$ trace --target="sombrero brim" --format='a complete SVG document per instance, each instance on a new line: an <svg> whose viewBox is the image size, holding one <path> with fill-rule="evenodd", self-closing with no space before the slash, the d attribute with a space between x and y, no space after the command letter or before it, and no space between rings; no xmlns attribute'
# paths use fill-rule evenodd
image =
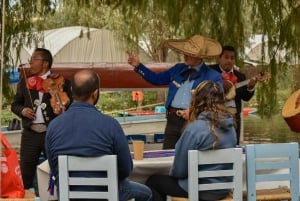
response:
<svg viewBox="0 0 300 201"><path fill-rule="evenodd" d="M215 40L209 38L201 37L201 42L197 41L196 43L191 39L176 39L166 40L164 44L167 48L168 47L173 50L182 54L187 55L194 57L201 58L206 58L218 56L221 54L222 48L219 42Z"/></svg>

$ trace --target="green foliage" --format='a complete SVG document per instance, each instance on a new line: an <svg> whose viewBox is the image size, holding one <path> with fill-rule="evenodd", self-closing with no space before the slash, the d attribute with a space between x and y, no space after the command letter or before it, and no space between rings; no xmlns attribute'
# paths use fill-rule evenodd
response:
<svg viewBox="0 0 300 201"><path fill-rule="evenodd" d="M5 43L3 48L5 49L5 54L4 63L8 65L4 67L8 68L12 66L17 66L16 64L21 61L16 61L12 60L10 53L10 49L11 43L18 51L23 44L28 45L32 43L33 40L36 45L42 37L38 34L33 34L32 31L39 31L43 30L43 26L46 14L47 15L53 14L55 7L51 0L39 1L32 0L24 1L10 1L6 0L5 3L6 7L5 12ZM0 13L1 17L2 22L2 8ZM26 61L22 61L23 63ZM1 4L2 7L2 1Z"/></svg>
<svg viewBox="0 0 300 201"><path fill-rule="evenodd" d="M80 25L91 27L110 29L122 38L128 41L128 51L135 51L142 40L155 62L163 62L167 60L168 51L162 45L163 40L171 38L187 38L195 34L199 34L218 39L223 44L233 45L239 53L237 64L243 68L244 51L248 38L254 34L263 34L268 40L262 42L269 51L265 52L263 47L261 62L268 63L267 70L272 73L272 80L258 88L257 100L262 107L262 113L268 115L278 110L277 96L278 80L285 73L285 69L279 67L289 64L294 59L298 57L300 44L300 28L299 24L300 14L300 5L299 0L272 0L268 1L246 0L220 0L216 1L206 0L138 0L77 0L35 1L31 0L25 1L12 1L6 0L6 25L5 64L10 58L7 49L11 41L16 40L14 48L18 49L24 44L29 44L33 41L37 42L43 39L42 35L34 35L31 31L68 26ZM289 51L286 55L279 57L280 50ZM12 61L13 67L19 61Z"/></svg>
<svg viewBox="0 0 300 201"><path fill-rule="evenodd" d="M8 73L4 71L3 74L3 83L2 81L3 85L2 87L3 93L3 97L2 95L3 100L2 105L3 103L3 107L5 107L11 103L13 99L14 93L14 92L10 86L9 83L9 73Z"/></svg>
<svg viewBox="0 0 300 201"><path fill-rule="evenodd" d="M2 35L2 31L5 30L4 39L4 43L0 48L4 50L4 56L3 60L4 66L1 67L3 80L1 80L1 86L3 86L3 96L0 97L4 98L4 106L11 103L13 93L9 85L8 74L5 73L7 69L12 68L17 66L21 63L25 63L27 61L14 60L11 54L10 48L12 47L17 56L20 54L20 48L23 44L27 45L31 43L33 40L36 45L41 39L41 35L37 34L32 34L32 31L38 31L43 30L43 25L44 17L54 12L55 7L51 0L37 1L33 0L19 1L13 1L5 0L5 17L4 21L5 23L5 27L2 27L0 34ZM0 12L0 19L3 23L3 10L1 9ZM3 9L3 1L0 2L1 7ZM1 22L1 27L3 24Z"/></svg>
<svg viewBox="0 0 300 201"><path fill-rule="evenodd" d="M100 97L98 102L96 105L97 109L104 113L108 113L114 111L125 111L131 108L133 112L137 107L137 102L133 101L132 98L132 91L116 91L114 92L100 92ZM143 96L144 98L142 104L143 107L149 105L156 104L157 102L157 92L155 91L143 91ZM2 121L1 125L7 125L9 121L13 119L14 118L20 118L13 114L10 110L10 105L5 105L7 106L3 107L3 111L1 121ZM155 105L150 107L146 107L142 109L144 110L154 110ZM110 115L117 115L117 113L114 113Z"/></svg>
<svg viewBox="0 0 300 201"><path fill-rule="evenodd" d="M263 34L267 39L263 44L269 51L265 52L263 47L261 62L269 62L268 69L272 74L271 81L258 88L257 99L261 106L261 112L268 116L278 111L277 98L277 90L278 74L284 74L286 70L279 71L278 66L285 65L290 62L299 51L300 42L299 33L300 6L299 1L276 0L272 1L238 0L220 0L218 1L204 0L193 1L155 0L150 1L146 0L137 1L125 0L118 0L114 1L110 0L108 2L126 10L127 16L131 19L135 17L149 12L149 10L154 13L158 12L149 5L157 5L166 15L169 28L181 31L173 32L173 38L180 37L190 37L191 35L198 34L209 36L213 38L217 38L222 44L229 44L235 46L242 58L237 63L242 67L243 54L247 39L253 34ZM281 49L290 52L283 57L278 55ZM266 60L269 58L270 62Z"/></svg>
<svg viewBox="0 0 300 201"><path fill-rule="evenodd" d="M121 111L126 110L132 108L132 110L137 109L137 102L133 101L132 96L132 91L118 91L116 92L109 92L111 93L100 92L100 97L99 101L96 106L96 107L104 113L114 111ZM142 106L149 105L157 103L157 92L153 91L143 91L143 95L144 99L143 98ZM153 110L155 106L153 106L149 108L143 108L146 110Z"/></svg>
<svg viewBox="0 0 300 201"><path fill-rule="evenodd" d="M13 119L14 118L20 119L19 117L10 111L10 108L6 107L2 110L1 125L8 125L9 121Z"/></svg>

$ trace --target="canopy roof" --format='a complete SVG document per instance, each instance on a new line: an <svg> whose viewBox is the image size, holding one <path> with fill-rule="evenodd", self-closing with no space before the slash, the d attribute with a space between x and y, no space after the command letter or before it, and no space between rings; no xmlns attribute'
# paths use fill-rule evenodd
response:
<svg viewBox="0 0 300 201"><path fill-rule="evenodd" d="M52 54L54 59L54 63L59 63L90 62L127 62L127 50L126 43L113 34L110 30L102 29L90 28L78 26L73 26L71 27L66 27L44 31L44 40L37 45L25 46L21 49L20 55L20 59L17 61L16 55L16 48L13 47L11 50L13 59L19 63L26 63L30 57L36 47L44 47L50 50ZM139 50L139 54L142 61L149 62L153 59L141 48Z"/></svg>

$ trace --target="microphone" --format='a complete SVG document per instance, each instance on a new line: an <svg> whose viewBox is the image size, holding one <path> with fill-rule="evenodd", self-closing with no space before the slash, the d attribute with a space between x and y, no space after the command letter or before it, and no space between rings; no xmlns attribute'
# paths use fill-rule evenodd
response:
<svg viewBox="0 0 300 201"><path fill-rule="evenodd" d="M18 67L20 67L18 68L26 66L28 63L22 63L21 65L20 63Z"/></svg>

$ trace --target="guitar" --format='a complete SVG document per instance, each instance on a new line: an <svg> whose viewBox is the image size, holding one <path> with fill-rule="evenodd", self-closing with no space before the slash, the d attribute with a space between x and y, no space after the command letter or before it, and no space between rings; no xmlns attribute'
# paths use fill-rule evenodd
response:
<svg viewBox="0 0 300 201"><path fill-rule="evenodd" d="M239 82L235 84L233 84L230 80L226 80L232 84L230 85L232 85L228 91L225 95L225 99L228 100L226 101L234 99L236 95L236 89L237 89L244 86L248 85L251 79L256 79L258 81L263 81L267 80L271 78L271 74L268 72L262 72L257 75L249 79Z"/></svg>
<svg viewBox="0 0 300 201"><path fill-rule="evenodd" d="M300 133L300 125L299 121L300 117L300 89L299 89L293 93L286 101L284 104L281 112L282 116L288 125L291 130L295 132Z"/></svg>

